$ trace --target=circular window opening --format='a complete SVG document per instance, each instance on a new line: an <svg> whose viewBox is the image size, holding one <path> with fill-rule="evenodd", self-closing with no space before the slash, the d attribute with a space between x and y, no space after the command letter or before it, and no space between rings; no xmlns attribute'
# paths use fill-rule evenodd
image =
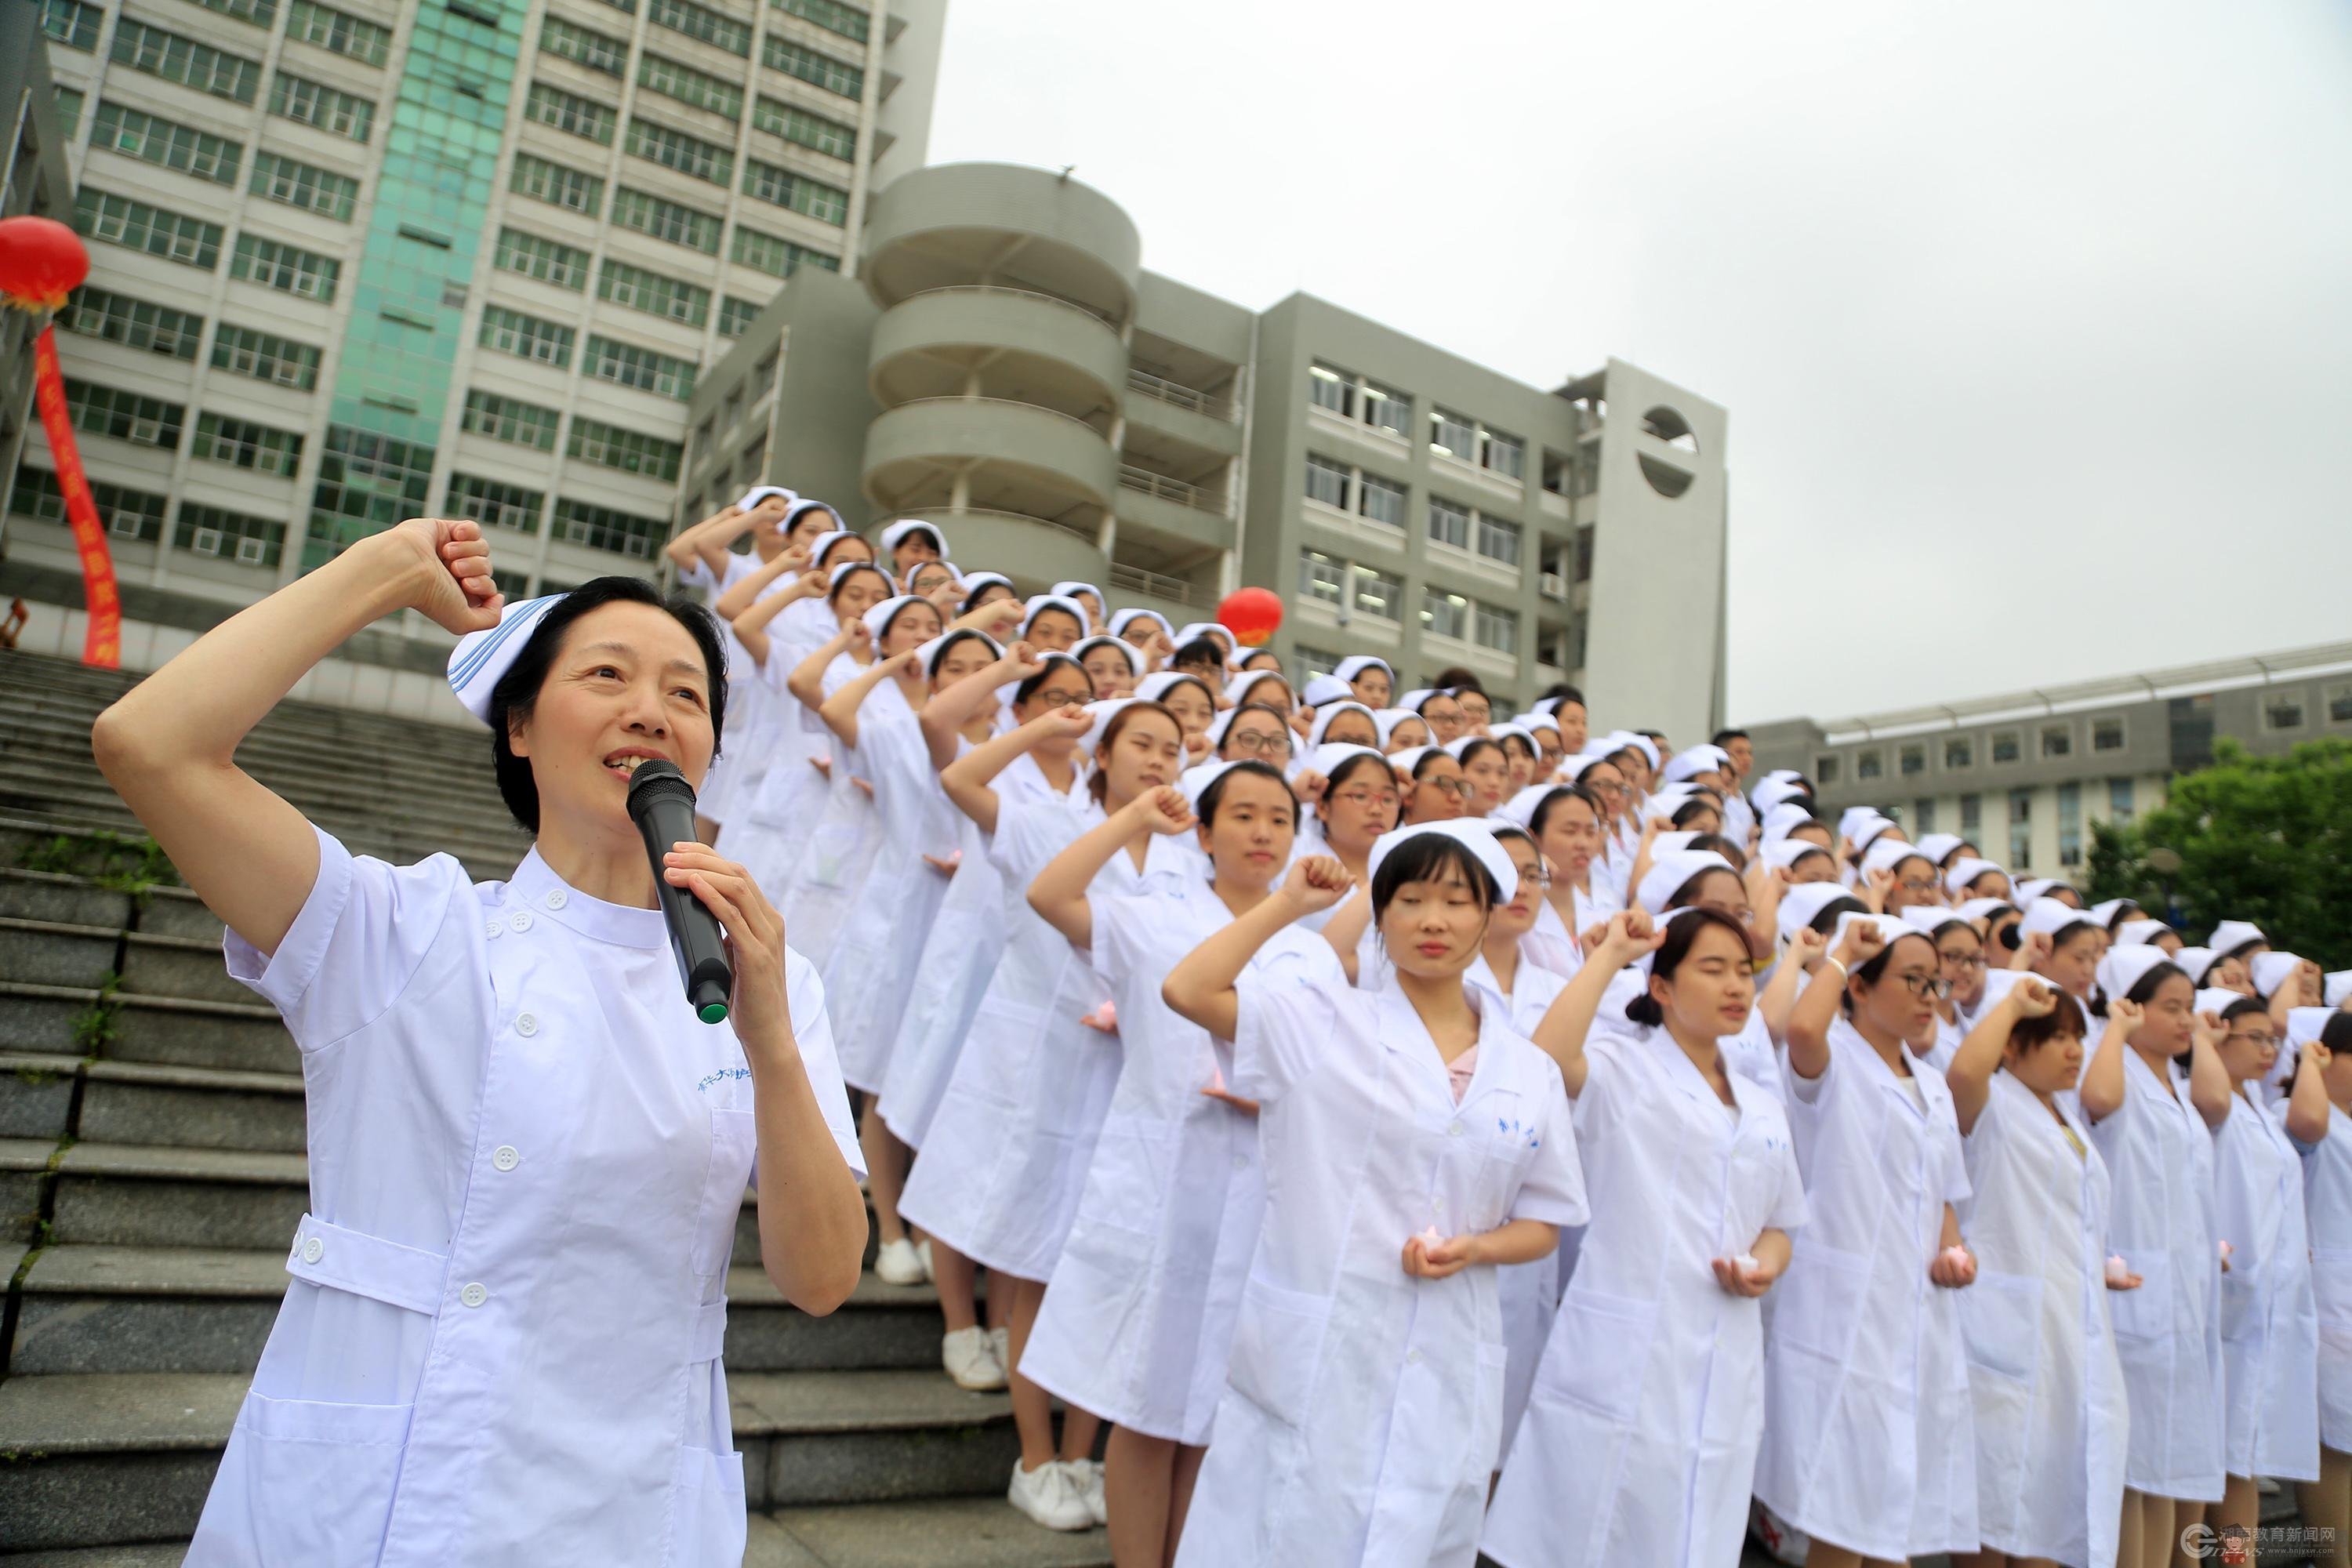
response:
<svg viewBox="0 0 2352 1568"><path fill-rule="evenodd" d="M1686 420L1676 411L1664 405L1649 409L1643 417L1643 426L1645 432L1678 450L1695 456L1699 452L1698 443Z"/></svg>
<svg viewBox="0 0 2352 1568"><path fill-rule="evenodd" d="M1694 476L1688 472L1673 467L1646 453L1636 454L1642 475L1653 489L1668 499L1678 498L1685 492L1694 481Z"/></svg>

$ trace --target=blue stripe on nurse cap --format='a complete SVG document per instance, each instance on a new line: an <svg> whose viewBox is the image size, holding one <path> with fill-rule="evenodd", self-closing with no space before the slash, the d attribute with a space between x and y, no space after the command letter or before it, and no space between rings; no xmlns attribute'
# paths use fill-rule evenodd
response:
<svg viewBox="0 0 2352 1568"><path fill-rule="evenodd" d="M488 724L491 695L498 682L528 643L540 622L565 595L553 594L507 605L497 626L464 636L452 651L448 665L448 681L458 701L480 721Z"/></svg>

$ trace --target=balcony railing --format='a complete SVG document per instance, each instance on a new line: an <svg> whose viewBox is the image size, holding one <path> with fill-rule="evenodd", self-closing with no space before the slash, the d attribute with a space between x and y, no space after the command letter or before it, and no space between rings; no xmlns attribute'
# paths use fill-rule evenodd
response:
<svg viewBox="0 0 2352 1568"><path fill-rule="evenodd" d="M1160 401L1201 414L1207 417L1227 423L1236 422L1238 409L1233 399L1188 387L1144 371L1129 368L1127 380L1129 388Z"/></svg>
<svg viewBox="0 0 2352 1568"><path fill-rule="evenodd" d="M1225 501L1197 486L1171 479L1132 465L1121 465L1118 481L1121 488L1150 495L1222 518L1230 518L1230 510Z"/></svg>
<svg viewBox="0 0 2352 1568"><path fill-rule="evenodd" d="M1147 595L1170 602L1188 605L1195 603L1192 584L1185 580L1170 577L1132 566L1114 563L1109 566L1108 585L1113 588Z"/></svg>

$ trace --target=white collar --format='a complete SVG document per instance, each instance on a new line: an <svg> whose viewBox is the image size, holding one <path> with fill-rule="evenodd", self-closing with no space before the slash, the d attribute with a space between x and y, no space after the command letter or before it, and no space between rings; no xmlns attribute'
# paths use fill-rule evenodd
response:
<svg viewBox="0 0 2352 1568"><path fill-rule="evenodd" d="M535 843L505 887L503 905L527 907L592 940L628 947L656 949L669 945L666 919L659 909L616 905L573 889L548 867Z"/></svg>

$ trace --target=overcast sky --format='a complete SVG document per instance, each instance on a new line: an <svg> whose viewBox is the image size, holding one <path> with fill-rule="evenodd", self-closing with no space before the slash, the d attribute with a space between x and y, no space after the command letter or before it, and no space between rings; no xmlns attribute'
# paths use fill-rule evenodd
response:
<svg viewBox="0 0 2352 1568"><path fill-rule="evenodd" d="M2352 637L2352 6L2317 0L2245 4L1689 5L1260 0L950 0L930 158L1069 164L1135 217L1150 268L1257 310L1302 289L1547 389L1615 355L1691 388L1730 411L1730 711L1741 721L1850 713Z"/></svg>

